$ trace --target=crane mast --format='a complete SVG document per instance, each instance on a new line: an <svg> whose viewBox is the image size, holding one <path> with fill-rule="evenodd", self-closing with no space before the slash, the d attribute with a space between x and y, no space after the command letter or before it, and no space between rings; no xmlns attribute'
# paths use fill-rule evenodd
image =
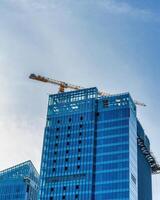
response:
<svg viewBox="0 0 160 200"><path fill-rule="evenodd" d="M29 78L35 80L43 82L48 83L54 84L59 86L59 92L61 93L65 91L65 89L70 89L74 90L84 89L86 88L72 84L57 80L53 79L38 75L32 74L30 74ZM112 94L100 91L97 93L101 96L111 96ZM134 100L134 103L137 105L142 106L146 106L145 104L140 102L136 100Z"/></svg>

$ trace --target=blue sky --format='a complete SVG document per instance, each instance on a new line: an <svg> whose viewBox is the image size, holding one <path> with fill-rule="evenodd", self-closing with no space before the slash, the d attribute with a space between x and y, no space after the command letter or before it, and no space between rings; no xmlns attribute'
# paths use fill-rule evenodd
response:
<svg viewBox="0 0 160 200"><path fill-rule="evenodd" d="M146 108L138 107L138 117L141 121L145 130L151 141L151 148L160 163L160 150L159 146L160 136L159 132L160 106L160 89L159 85L160 69L160 2L156 0L85 0L78 1L72 0L62 1L54 0L0 0L0 81L1 85L0 102L0 157L2 161L0 164L0 170L22 161L32 159L38 169L39 167L47 106L48 94L56 92L57 88L55 86L36 83L28 79L29 73L37 73L87 87L97 86L100 89L112 93L117 93L129 91L134 98L147 104ZM154 200L158 200L158 195L157 182L160 186L160 179L157 175L154 179Z"/></svg>

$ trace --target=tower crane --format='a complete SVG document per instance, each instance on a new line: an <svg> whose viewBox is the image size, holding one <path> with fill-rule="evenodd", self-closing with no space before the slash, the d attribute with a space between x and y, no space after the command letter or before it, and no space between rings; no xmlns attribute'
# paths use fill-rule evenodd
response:
<svg viewBox="0 0 160 200"><path fill-rule="evenodd" d="M35 80L43 82L48 83L54 84L59 86L59 93L61 93L65 91L65 89L77 90L82 89L86 89L83 87L72 84L57 80L45 77L40 75L30 74L29 78ZM100 91L97 93L101 96L111 96L112 94ZM140 102L136 100L134 100L134 103L137 105L142 106L146 106L145 104Z"/></svg>

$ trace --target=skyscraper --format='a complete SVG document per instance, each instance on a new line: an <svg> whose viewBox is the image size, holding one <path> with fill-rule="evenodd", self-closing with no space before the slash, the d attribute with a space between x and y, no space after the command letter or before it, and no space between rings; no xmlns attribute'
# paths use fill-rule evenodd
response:
<svg viewBox="0 0 160 200"><path fill-rule="evenodd" d="M36 170L31 161L27 161L23 163L22 163L2 171L0 171L0 200L37 200L39 185L39 175Z"/></svg>
<svg viewBox="0 0 160 200"><path fill-rule="evenodd" d="M97 88L91 88L55 94L49 96L47 119L44 137L41 166L39 200L92 200L152 200L151 183L151 173L156 171L159 167L150 152L148 139L145 135L142 127L137 119L136 112L136 107L129 93L110 96L99 96ZM139 193L146 191L146 196ZM147 174L142 181L143 173Z"/></svg>

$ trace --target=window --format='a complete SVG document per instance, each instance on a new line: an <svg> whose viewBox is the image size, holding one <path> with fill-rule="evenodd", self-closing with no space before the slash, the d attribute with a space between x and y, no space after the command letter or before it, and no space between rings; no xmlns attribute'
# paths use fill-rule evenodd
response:
<svg viewBox="0 0 160 200"><path fill-rule="evenodd" d="M69 152L69 150L66 150L66 154L70 153Z"/></svg>
<svg viewBox="0 0 160 200"><path fill-rule="evenodd" d="M78 160L82 159L80 158L82 157L78 156Z"/></svg>
<svg viewBox="0 0 160 200"><path fill-rule="evenodd" d="M66 167L65 165L65 171L69 170L68 169L67 165Z"/></svg>
<svg viewBox="0 0 160 200"><path fill-rule="evenodd" d="M97 111L96 116L99 117L100 113L98 112Z"/></svg>
<svg viewBox="0 0 160 200"><path fill-rule="evenodd" d="M67 145L69 145L69 142L67 142Z"/></svg>
<svg viewBox="0 0 160 200"><path fill-rule="evenodd" d="M66 190L66 186L63 186L63 190Z"/></svg>
<svg viewBox="0 0 160 200"><path fill-rule="evenodd" d="M57 155L57 151L54 151L54 155Z"/></svg>
<svg viewBox="0 0 160 200"><path fill-rule="evenodd" d="M80 165L77 165L77 169L80 169Z"/></svg>
<svg viewBox="0 0 160 200"><path fill-rule="evenodd" d="M65 161L68 162L69 158L65 158Z"/></svg>
<svg viewBox="0 0 160 200"><path fill-rule="evenodd" d="M109 106L109 102L106 98L104 101L103 99L103 107L106 108Z"/></svg>
<svg viewBox="0 0 160 200"><path fill-rule="evenodd" d="M78 148L78 152L81 152L81 150L82 149Z"/></svg>
<svg viewBox="0 0 160 200"><path fill-rule="evenodd" d="M65 195L64 196L63 194L62 199L65 199Z"/></svg>
<svg viewBox="0 0 160 200"><path fill-rule="evenodd" d="M51 192L55 191L54 190L53 186L52 188L51 186Z"/></svg>
<svg viewBox="0 0 160 200"><path fill-rule="evenodd" d="M57 120L58 125L60 122L60 120Z"/></svg>
<svg viewBox="0 0 160 200"><path fill-rule="evenodd" d="M68 126L68 130L72 129L70 128L72 127Z"/></svg>
<svg viewBox="0 0 160 200"><path fill-rule="evenodd" d="M82 134L82 132L79 132L79 136L83 135Z"/></svg>
<svg viewBox="0 0 160 200"><path fill-rule="evenodd" d="M82 128L83 126L81 123L79 127Z"/></svg>
<svg viewBox="0 0 160 200"><path fill-rule="evenodd" d="M58 145L58 143L54 143L56 144L53 146L57 147Z"/></svg>
<svg viewBox="0 0 160 200"><path fill-rule="evenodd" d="M60 138L58 137L60 136L56 135L56 139Z"/></svg>
<svg viewBox="0 0 160 200"><path fill-rule="evenodd" d="M18 193L20 192L20 188L18 186L16 189L17 194Z"/></svg>
<svg viewBox="0 0 160 200"><path fill-rule="evenodd" d="M134 175L132 174L131 173L131 178L134 183L136 184L136 179Z"/></svg>
<svg viewBox="0 0 160 200"><path fill-rule="evenodd" d="M54 158L53 163L56 163L56 160Z"/></svg>
<svg viewBox="0 0 160 200"><path fill-rule="evenodd" d="M56 128L56 131L59 131L60 129L61 128Z"/></svg>
<svg viewBox="0 0 160 200"><path fill-rule="evenodd" d="M83 116L81 116L80 118L81 122L83 120Z"/></svg>
<svg viewBox="0 0 160 200"><path fill-rule="evenodd" d="M71 122L71 118L69 118L69 122Z"/></svg>
<svg viewBox="0 0 160 200"><path fill-rule="evenodd" d="M79 189L79 185L76 185L76 189Z"/></svg>
<svg viewBox="0 0 160 200"><path fill-rule="evenodd" d="M50 197L50 200L53 200L53 197Z"/></svg>
<svg viewBox="0 0 160 200"><path fill-rule="evenodd" d="M75 198L78 199L78 194L77 195L76 193Z"/></svg>
<svg viewBox="0 0 160 200"><path fill-rule="evenodd" d="M29 185L27 185L27 189L26 191L28 194L29 190Z"/></svg>
<svg viewBox="0 0 160 200"><path fill-rule="evenodd" d="M68 132L67 137L70 137L72 135L69 133Z"/></svg>
<svg viewBox="0 0 160 200"><path fill-rule="evenodd" d="M83 142L80 140L77 142L80 144Z"/></svg>
<svg viewBox="0 0 160 200"><path fill-rule="evenodd" d="M52 170L54 173L56 169L55 170L55 166Z"/></svg>

